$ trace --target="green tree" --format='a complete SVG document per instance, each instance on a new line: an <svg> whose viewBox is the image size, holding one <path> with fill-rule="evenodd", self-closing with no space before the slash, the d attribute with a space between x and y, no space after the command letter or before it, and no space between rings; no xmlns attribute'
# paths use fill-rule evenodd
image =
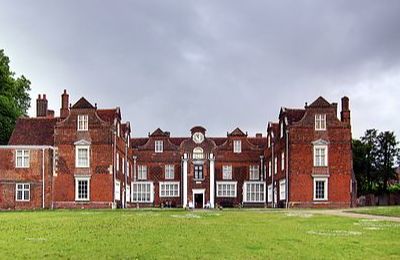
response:
<svg viewBox="0 0 400 260"><path fill-rule="evenodd" d="M395 159L399 157L399 150L397 141L394 133L389 131L385 131L380 133L377 137L377 142L376 167L378 174L378 181L381 192L388 192L388 181L392 179L396 178L396 173L394 165L395 165Z"/></svg>
<svg viewBox="0 0 400 260"><path fill-rule="evenodd" d="M30 81L23 76L16 78L15 73L11 71L9 65L10 61L8 57L4 54L4 50L0 50L0 144L7 144L10 136L15 126L16 119L20 116L26 115L30 105L30 97L28 92L30 89Z"/></svg>

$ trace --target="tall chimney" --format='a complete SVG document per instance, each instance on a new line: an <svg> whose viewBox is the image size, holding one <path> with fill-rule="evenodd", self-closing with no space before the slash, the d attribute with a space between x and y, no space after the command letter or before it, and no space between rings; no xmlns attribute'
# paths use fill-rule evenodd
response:
<svg viewBox="0 0 400 260"><path fill-rule="evenodd" d="M66 118L69 114L69 110L68 106L69 100L69 94L68 96L67 92L65 88L64 91L62 95L61 96L61 105L60 114L60 118Z"/></svg>
<svg viewBox="0 0 400 260"><path fill-rule="evenodd" d="M341 99L342 110L341 113L341 121L349 125L350 125L350 117L349 102L349 98L345 96Z"/></svg>
<svg viewBox="0 0 400 260"><path fill-rule="evenodd" d="M43 97L42 99L40 93L36 101L36 116L39 117L46 117L47 115L48 102L44 93Z"/></svg>

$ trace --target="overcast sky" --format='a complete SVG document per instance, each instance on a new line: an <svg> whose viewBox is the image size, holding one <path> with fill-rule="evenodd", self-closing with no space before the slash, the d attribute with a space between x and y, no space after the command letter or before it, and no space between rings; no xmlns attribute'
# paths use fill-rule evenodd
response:
<svg viewBox="0 0 400 260"><path fill-rule="evenodd" d="M305 102L311 102L321 95L331 102L339 102L342 96L349 95L352 114L353 136L358 137L368 128L395 131L400 140L400 1L181 1L34 1L0 1L0 46L11 59L11 67L18 75L23 74L32 82L30 115L34 116L36 96L40 93L47 93L50 108L59 113L60 95L65 88L70 94L70 102L75 103L82 95L100 108L121 107L123 119L131 122L134 137L145 136L158 127L170 131L173 136L188 135L192 125L203 125L211 136L224 135L238 126L252 136L257 132L265 133L267 122L277 120L280 107L304 107Z"/></svg>

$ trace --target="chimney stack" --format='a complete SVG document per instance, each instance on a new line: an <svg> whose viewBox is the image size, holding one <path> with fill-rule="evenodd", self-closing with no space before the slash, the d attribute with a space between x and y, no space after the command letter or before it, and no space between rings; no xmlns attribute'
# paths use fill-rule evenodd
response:
<svg viewBox="0 0 400 260"><path fill-rule="evenodd" d="M350 117L349 102L349 98L345 96L341 99L342 106L341 117L341 121L349 125L350 125Z"/></svg>
<svg viewBox="0 0 400 260"><path fill-rule="evenodd" d="M64 91L62 95L61 96L61 105L60 114L60 118L66 118L69 114L69 110L68 106L69 100L69 94L68 96L67 92L65 88Z"/></svg>
<svg viewBox="0 0 400 260"><path fill-rule="evenodd" d="M40 93L36 101L36 116L39 117L46 117L47 115L48 106L48 102L44 93L43 97L42 99Z"/></svg>

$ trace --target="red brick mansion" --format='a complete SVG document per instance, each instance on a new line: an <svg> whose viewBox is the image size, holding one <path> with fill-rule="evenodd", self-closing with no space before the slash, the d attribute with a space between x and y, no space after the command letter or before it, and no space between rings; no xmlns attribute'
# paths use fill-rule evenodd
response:
<svg viewBox="0 0 400 260"><path fill-rule="evenodd" d="M69 208L156 207L181 207L200 208L231 207L349 207L354 204L355 184L352 168L351 133L349 102L347 97L342 98L340 118L338 118L337 103L330 103L321 97L302 109L281 108L278 122L269 122L265 133L250 137L238 127L224 137L209 137L204 127L196 126L190 129L190 137L172 137L169 132L158 129L144 138L131 137L130 122L124 122L119 108L101 109L82 98L73 105L69 105L69 96L65 90L61 98L60 116L55 118L54 111L49 110L46 95L37 98L37 116L33 118L19 118L8 145L0 147L0 209Z"/></svg>

